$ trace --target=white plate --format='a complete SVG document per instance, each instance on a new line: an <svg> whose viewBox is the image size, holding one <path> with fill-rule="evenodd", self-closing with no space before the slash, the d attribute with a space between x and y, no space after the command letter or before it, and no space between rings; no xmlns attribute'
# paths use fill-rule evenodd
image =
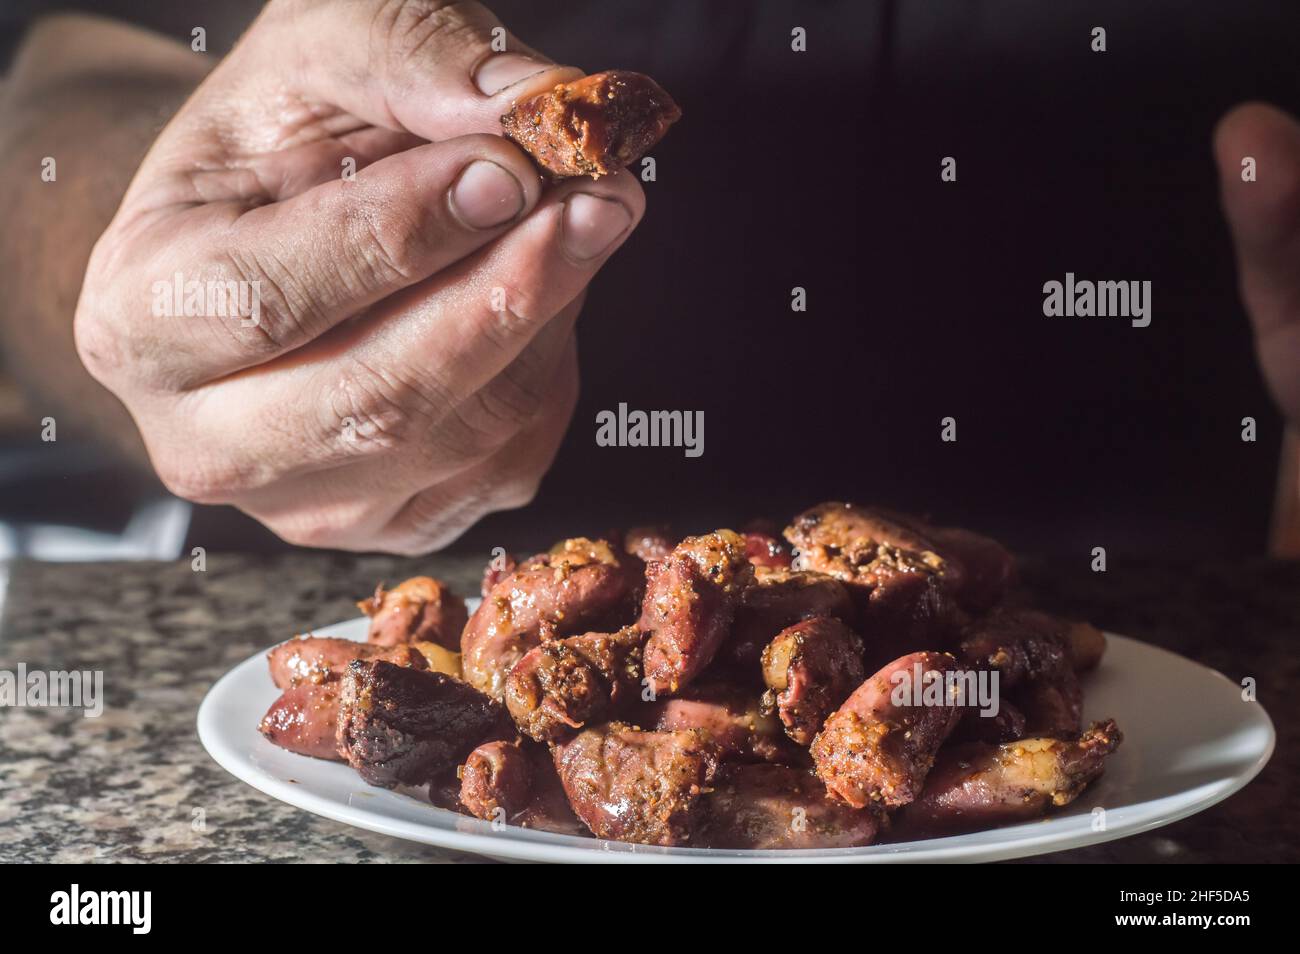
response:
<svg viewBox="0 0 1300 954"><path fill-rule="evenodd" d="M414 797L368 786L346 765L295 755L268 743L257 730L258 721L277 696L262 652L235 667L213 686L198 711L198 733L203 745L220 766L255 788L292 805L341 822L404 839L511 860L559 862L638 862L785 861L854 863L992 861L1097 844L1169 824L1211 806L1242 788L1263 768L1273 751L1276 732L1260 704L1241 700L1241 688L1218 673L1172 653L1109 633L1109 648L1101 668L1086 678L1085 719L1116 718L1126 739L1107 763L1106 774L1064 811L1035 822L952 837L862 848L794 851L754 851L660 848L535 831L511 826L494 832L488 823L436 808ZM364 640L368 622L362 617L317 630L316 635ZM1094 821L1094 808L1105 810L1103 828Z"/></svg>

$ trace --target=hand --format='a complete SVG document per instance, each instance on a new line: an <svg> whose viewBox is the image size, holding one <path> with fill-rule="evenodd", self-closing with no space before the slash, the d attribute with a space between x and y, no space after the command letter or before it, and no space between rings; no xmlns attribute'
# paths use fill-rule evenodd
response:
<svg viewBox="0 0 1300 954"><path fill-rule="evenodd" d="M1254 328L1259 359L1269 387L1292 427L1300 427L1300 124L1280 110L1261 104L1246 104L1233 109L1220 122L1214 136L1214 152L1219 167L1222 200L1236 250L1242 296ZM1248 156L1255 160L1255 181L1242 181L1243 161Z"/></svg>
<svg viewBox="0 0 1300 954"><path fill-rule="evenodd" d="M577 398L576 354L572 330L588 281L637 224L645 207L639 186L627 172L545 188L527 157L496 132L510 102L582 74L555 65L507 35L505 53L491 50L496 19L479 4L430 0L274 0L157 138L90 260L76 315L77 349L86 367L131 411L159 477L174 493L197 502L233 504L296 544L419 553L444 545L489 511L526 504L554 455ZM243 295L238 315L211 295L230 289Z"/></svg>

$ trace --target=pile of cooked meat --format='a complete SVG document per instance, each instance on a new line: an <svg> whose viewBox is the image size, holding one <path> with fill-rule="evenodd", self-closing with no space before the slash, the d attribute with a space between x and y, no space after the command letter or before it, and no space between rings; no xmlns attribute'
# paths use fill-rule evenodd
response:
<svg viewBox="0 0 1300 954"><path fill-rule="evenodd" d="M876 508L833 502L802 512L783 532L759 525L676 540L663 529L641 528L606 539L572 538L522 562L499 557L484 571L481 604L470 617L462 600L433 578L416 577L357 604L371 618L368 643L302 635L270 652L271 677L283 692L261 722L268 740L297 753L348 762L369 784L425 790L433 803L493 822L656 845L735 849L834 848L936 836L1028 820L1069 803L1097 776L1122 738L1113 720L1082 727L1080 673L1099 664L1106 643L1098 629L1029 608L1017 588L1011 554L990 538ZM996 705L970 688L994 686Z"/></svg>

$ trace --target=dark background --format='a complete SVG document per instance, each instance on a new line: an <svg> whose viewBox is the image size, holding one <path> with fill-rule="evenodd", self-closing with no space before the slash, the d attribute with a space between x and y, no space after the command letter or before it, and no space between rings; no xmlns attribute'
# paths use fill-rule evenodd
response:
<svg viewBox="0 0 1300 954"><path fill-rule="evenodd" d="M553 537L664 518L696 531L762 514L782 518L825 497L876 501L988 531L1023 549L1080 555L1101 544L1114 553L1177 555L1263 551L1283 425L1258 373L1219 205L1209 140L1216 120L1233 104L1257 98L1300 112L1300 5L1291 2L1050 2L620 2L488 3L525 42L589 71L617 67L649 72L678 99L685 117L653 152L659 166L644 224L593 284L579 329L584 390L572 426L538 498L528 509L489 517L456 546L528 548ZM1121 319L1045 319L1042 285L1070 271L1081 279L1152 281L1153 323L1142 330ZM680 449L596 447L595 415L624 401L632 408L705 411L705 455L689 460ZM217 21L250 4L208 4L201 16L169 4L81 4L156 26L182 39L207 21L212 48L238 34ZM220 511L197 516L193 533L211 546L260 547L267 534ZM940 418L958 419L958 443L940 442ZM791 27L808 29L808 52L790 52ZM940 182L941 157L957 158L958 182ZM807 288L808 312L790 311L791 287ZM1243 416L1259 421L1258 443L1240 441ZM1092 27L1107 28L1107 53L1090 51ZM14 28L39 5L21 4L7 15Z"/></svg>

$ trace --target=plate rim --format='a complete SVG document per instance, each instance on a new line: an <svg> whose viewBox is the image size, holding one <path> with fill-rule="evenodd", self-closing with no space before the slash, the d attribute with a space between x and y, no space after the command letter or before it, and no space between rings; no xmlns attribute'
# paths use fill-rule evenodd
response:
<svg viewBox="0 0 1300 954"><path fill-rule="evenodd" d="M1022 858L1110 842L1169 825L1214 806L1249 785L1269 762L1276 748L1276 726L1261 703L1254 702L1268 741L1246 771L1227 779L1206 783L1181 794L1207 789L1176 809L1159 810L1152 801L1137 803L1138 817L1097 832L1088 827L1075 832L1034 834L1042 819L995 829L1011 836L999 845L963 843L970 833L916 841L833 849L718 849L647 846L507 826L509 834L491 830L488 823L427 804L442 823L422 824L367 811L271 775L221 737L222 728L215 713L224 694L243 681L245 669L264 662L266 653L275 643L235 664L209 688L198 709L196 723L198 738L211 759L232 776L260 792L296 808L353 827L409 841L477 855L518 861L600 863L964 863ZM1107 640L1117 640L1140 651L1168 655L1236 686L1225 674L1165 648L1106 631ZM355 639L350 633L366 621L363 616L308 630L309 634ZM484 831L459 831L455 825L483 825Z"/></svg>

